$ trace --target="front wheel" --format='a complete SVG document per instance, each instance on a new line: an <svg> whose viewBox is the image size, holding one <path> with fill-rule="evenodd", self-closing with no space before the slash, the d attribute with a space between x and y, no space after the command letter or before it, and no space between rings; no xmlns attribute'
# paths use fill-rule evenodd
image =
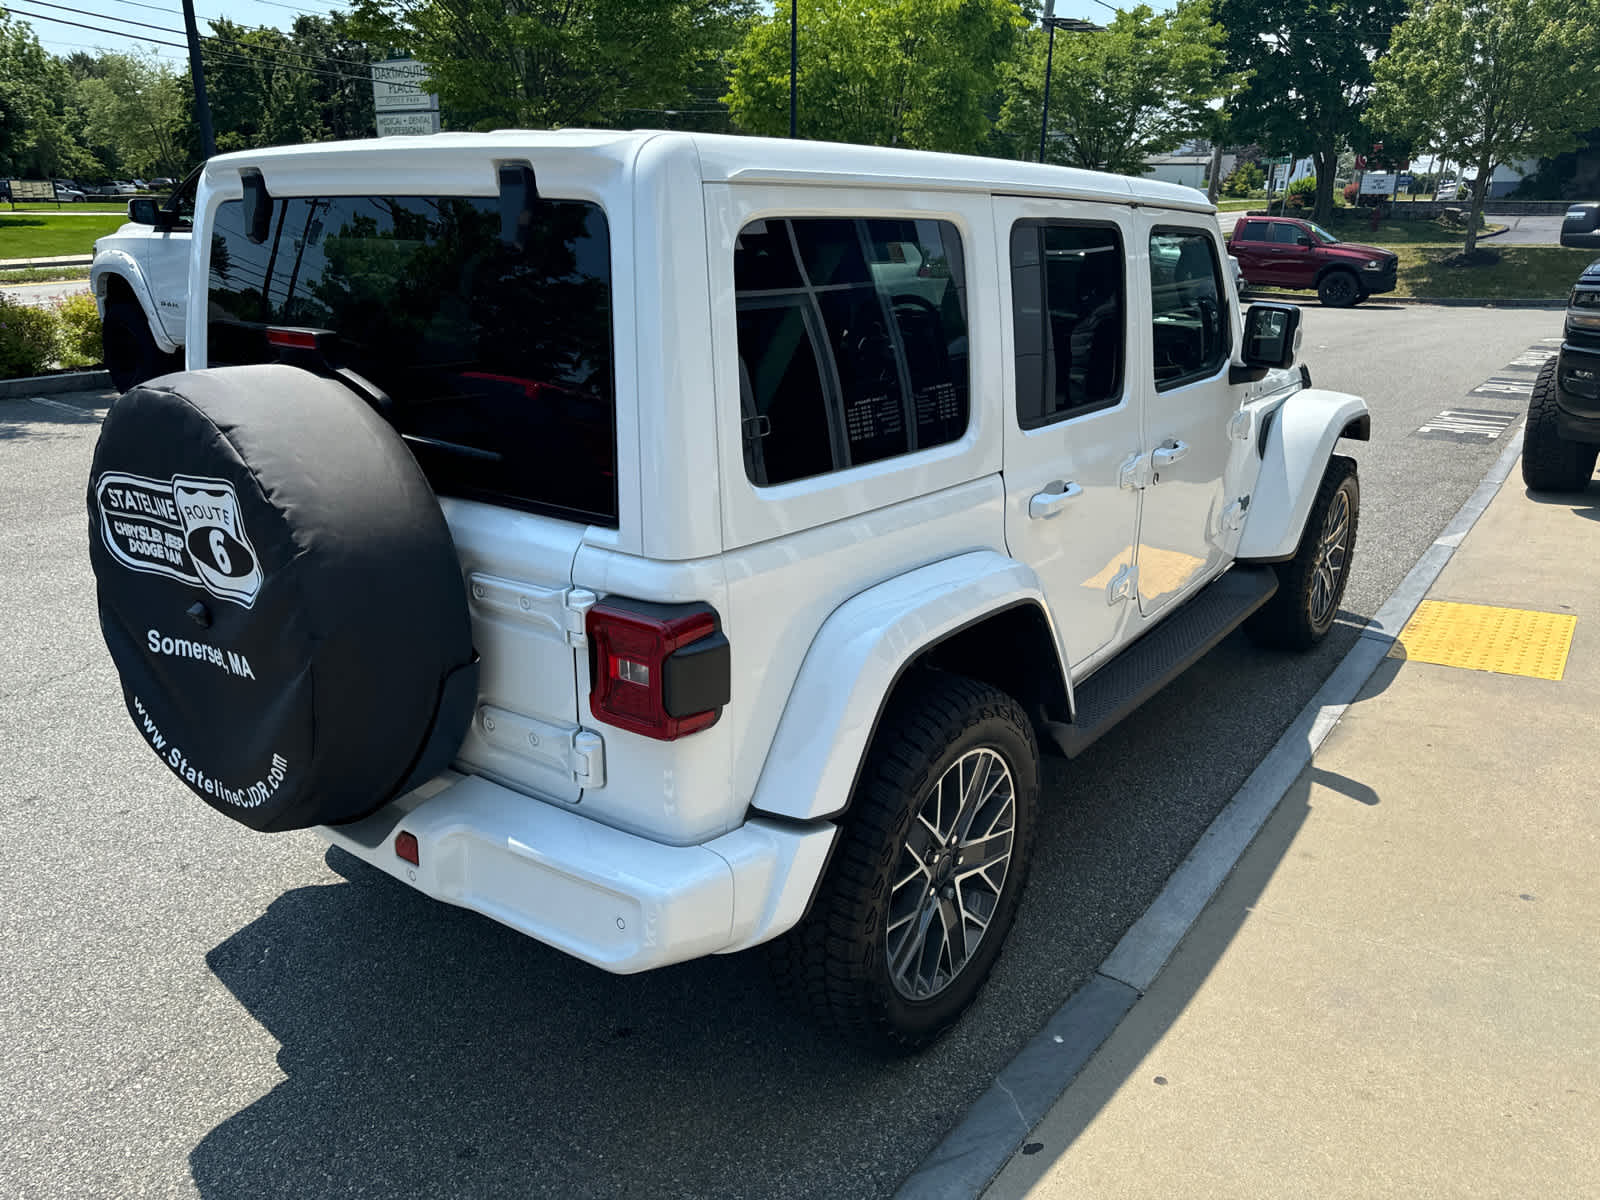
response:
<svg viewBox="0 0 1600 1200"><path fill-rule="evenodd" d="M1531 392L1522 458L1522 474L1525 485L1532 490L1567 492L1584 490L1592 477L1600 447L1575 442L1562 438L1557 422L1558 382L1558 358L1552 355L1541 369Z"/></svg>
<svg viewBox="0 0 1600 1200"><path fill-rule="evenodd" d="M1362 297L1359 281L1351 272L1344 270L1333 270L1324 275L1317 288L1320 302L1325 306L1339 308L1349 307L1357 303Z"/></svg>
<svg viewBox="0 0 1600 1200"><path fill-rule="evenodd" d="M1359 522L1359 487L1356 461L1344 456L1331 456L1295 555L1289 562L1276 564L1279 586L1271 600L1248 619L1245 625L1246 634L1259 644L1278 648L1304 650L1317 645L1332 628L1346 585Z"/></svg>
<svg viewBox="0 0 1600 1200"><path fill-rule="evenodd" d="M123 300L107 303L102 330L103 357L114 387L119 392L125 392L136 385L154 377L179 369L179 356L162 351L155 342L142 309L135 303Z"/></svg>
<svg viewBox="0 0 1600 1200"><path fill-rule="evenodd" d="M806 919L770 948L776 984L826 1027L903 1052L928 1046L953 1025L983 987L1015 915L1030 863L1038 788L1038 754L1030 721L1014 699L992 687L960 676L930 670L909 678L897 694L871 745L827 875Z"/></svg>

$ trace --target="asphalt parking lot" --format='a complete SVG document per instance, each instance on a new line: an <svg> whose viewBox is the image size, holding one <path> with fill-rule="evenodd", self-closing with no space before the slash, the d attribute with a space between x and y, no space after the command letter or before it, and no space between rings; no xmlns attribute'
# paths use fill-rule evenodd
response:
<svg viewBox="0 0 1600 1200"><path fill-rule="evenodd" d="M83 492L104 396L0 401L0 881L0 1191L31 1196L878 1196L890 1194L1046 1017L1090 974L1140 912L1499 454L1505 438L1449 433L1451 411L1498 412L1520 422L1535 346L1560 334L1559 312L1385 305L1376 301L1346 311L1307 307L1304 355L1318 385L1365 393L1373 409L1373 441L1343 447L1360 460L1364 508L1341 627L1315 654L1294 658L1257 650L1235 635L1072 766L1048 768L1038 856L1018 922L985 995L951 1037L919 1059L885 1062L834 1044L776 1003L758 951L621 979L577 963L477 916L427 901L303 833L263 838L227 821L182 790L131 729L95 624Z"/></svg>

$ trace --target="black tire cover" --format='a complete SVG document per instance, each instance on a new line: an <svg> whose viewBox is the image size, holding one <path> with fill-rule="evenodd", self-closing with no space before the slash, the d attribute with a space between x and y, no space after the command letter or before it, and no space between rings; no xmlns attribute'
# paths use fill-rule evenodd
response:
<svg viewBox="0 0 1600 1200"><path fill-rule="evenodd" d="M137 730L181 781L219 811L255 829L277 831L359 819L446 766L463 738L476 696L477 670L461 568L440 506L407 448L392 427L340 382L283 364L173 373L132 388L110 408L96 449L88 491L91 549L101 627Z"/></svg>

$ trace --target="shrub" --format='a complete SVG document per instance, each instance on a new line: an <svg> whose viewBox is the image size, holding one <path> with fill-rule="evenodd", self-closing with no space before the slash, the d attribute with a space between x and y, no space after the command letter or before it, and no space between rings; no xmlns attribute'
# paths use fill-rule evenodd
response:
<svg viewBox="0 0 1600 1200"><path fill-rule="evenodd" d="M1315 175L1292 182L1287 189L1286 200L1287 206L1298 209L1314 205L1317 183Z"/></svg>
<svg viewBox="0 0 1600 1200"><path fill-rule="evenodd" d="M0 378L14 378L35 375L47 368L56 358L58 333L56 318L49 310L29 307L0 296Z"/></svg>
<svg viewBox="0 0 1600 1200"><path fill-rule="evenodd" d="M57 307L56 316L59 323L59 344L60 366L70 368L93 366L103 361L100 317L93 295L79 294L68 298Z"/></svg>
<svg viewBox="0 0 1600 1200"><path fill-rule="evenodd" d="M1355 206L1358 202L1359 194L1359 182L1352 181L1345 186L1343 190L1344 199L1347 205Z"/></svg>
<svg viewBox="0 0 1600 1200"><path fill-rule="evenodd" d="M1265 172L1258 163L1241 163L1224 180L1221 185L1221 190L1224 195L1237 198L1246 198L1253 192L1261 189L1265 182Z"/></svg>

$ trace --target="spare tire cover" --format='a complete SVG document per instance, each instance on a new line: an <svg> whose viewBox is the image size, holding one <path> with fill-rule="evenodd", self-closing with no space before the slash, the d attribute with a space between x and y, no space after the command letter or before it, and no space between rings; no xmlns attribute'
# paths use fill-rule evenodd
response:
<svg viewBox="0 0 1600 1200"><path fill-rule="evenodd" d="M446 765L462 741L475 697L477 672L462 573L442 511L414 459L393 428L340 382L282 364L174 373L135 387L114 403L102 427L89 484L90 543L101 627L136 728L175 775L217 810L257 830L282 830L357 820Z"/></svg>

